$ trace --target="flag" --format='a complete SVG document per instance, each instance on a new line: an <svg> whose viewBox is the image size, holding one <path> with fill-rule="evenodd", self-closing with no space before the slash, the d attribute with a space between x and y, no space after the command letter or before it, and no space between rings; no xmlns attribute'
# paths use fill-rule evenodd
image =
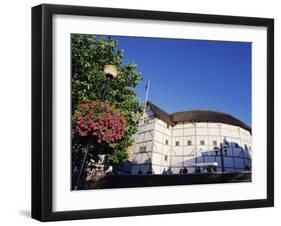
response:
<svg viewBox="0 0 281 226"><path fill-rule="evenodd" d="M146 93L145 100L145 104L144 102L145 106L148 99L149 88L150 84L150 80L148 80L145 86Z"/></svg>
<svg viewBox="0 0 281 226"><path fill-rule="evenodd" d="M149 82L147 80L145 87L146 92L147 91L149 87Z"/></svg>

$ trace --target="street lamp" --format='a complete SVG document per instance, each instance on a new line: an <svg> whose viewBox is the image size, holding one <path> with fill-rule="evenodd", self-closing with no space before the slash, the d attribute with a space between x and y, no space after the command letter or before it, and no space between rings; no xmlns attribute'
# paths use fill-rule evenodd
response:
<svg viewBox="0 0 281 226"><path fill-rule="evenodd" d="M105 65L104 67L104 71L103 71L105 75L106 78L105 85L102 97L102 101L106 101L108 97L108 92L110 85L111 82L114 77L115 79L118 75L117 68L115 65Z"/></svg>
<svg viewBox="0 0 281 226"><path fill-rule="evenodd" d="M227 139L224 139L223 144L220 145L220 151L221 159L221 163L222 173L226 172L225 171L224 161L223 150L227 150L228 146L228 144L226 140Z"/></svg>
<svg viewBox="0 0 281 226"><path fill-rule="evenodd" d="M109 87L111 82L113 78L116 78L118 74L117 69L115 65L105 65L104 68L104 73L106 78L105 85L102 97L102 101L103 101L107 100L108 92Z"/></svg>
<svg viewBox="0 0 281 226"><path fill-rule="evenodd" d="M113 78L116 78L118 74L117 69L118 68L114 65L105 65L104 68L103 72L104 72L106 79L105 85L102 97L102 101L106 101L107 100L108 92L109 87L111 82ZM81 177L82 173L84 169L85 162L88 154L88 149L86 149L82 163L79 174L77 180L77 185L78 187Z"/></svg>

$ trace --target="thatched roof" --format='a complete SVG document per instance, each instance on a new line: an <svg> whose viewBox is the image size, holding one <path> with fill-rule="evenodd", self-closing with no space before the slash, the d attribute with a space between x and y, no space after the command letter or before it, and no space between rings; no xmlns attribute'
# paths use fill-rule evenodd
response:
<svg viewBox="0 0 281 226"><path fill-rule="evenodd" d="M207 110L197 110L178 112L170 114L161 109L157 106L149 101L148 100L147 105L150 106L156 117L164 121L168 124L170 125L174 125L179 122L218 122L239 126L242 128L251 132L251 128L247 125L238 119L228 114L220 112Z"/></svg>
<svg viewBox="0 0 281 226"><path fill-rule="evenodd" d="M149 101L148 100L147 105L150 106L156 117L162 120L170 125L174 125L175 124L172 120L171 115L165 112L164 110L160 109L160 108Z"/></svg>

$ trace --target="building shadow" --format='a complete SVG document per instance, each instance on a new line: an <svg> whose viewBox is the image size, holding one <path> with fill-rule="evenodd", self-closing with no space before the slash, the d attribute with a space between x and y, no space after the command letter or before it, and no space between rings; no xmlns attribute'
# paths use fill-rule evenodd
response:
<svg viewBox="0 0 281 226"><path fill-rule="evenodd" d="M187 173L214 173L219 172L236 172L251 171L251 150L246 145L242 147L238 143L234 142L230 142L225 138L224 141L215 146L211 150L209 149L197 148L196 150L191 152L190 155L179 156L175 155L170 155L171 161L171 165L167 167L167 166L162 166L163 169L165 167L165 171L170 170L170 173L176 174L180 174L183 170L187 170ZM120 168L128 175L131 169L132 174L154 174L152 161L150 156L144 161L140 161L135 159L131 161L127 160L125 161L124 168ZM178 161L175 160L180 158L180 160Z"/></svg>
<svg viewBox="0 0 281 226"><path fill-rule="evenodd" d="M30 218L31 216L31 211L29 210L19 210L19 214L27 218Z"/></svg>

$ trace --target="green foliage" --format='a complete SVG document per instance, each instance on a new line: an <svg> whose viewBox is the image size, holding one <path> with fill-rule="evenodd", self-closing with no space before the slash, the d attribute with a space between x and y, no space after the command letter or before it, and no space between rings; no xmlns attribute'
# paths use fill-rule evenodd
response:
<svg viewBox="0 0 281 226"><path fill-rule="evenodd" d="M74 112L83 101L92 100L101 100L105 82L105 77L103 71L104 65L109 64L116 65L118 72L118 77L112 80L108 95L108 103L116 109L126 118L127 126L124 138L120 140L117 147L110 156L110 159L116 166L123 162L123 160L127 158L126 148L133 144L133 140L132 136L136 131L137 127L137 123L142 111L142 105L137 97L135 90L142 78L140 74L137 70L137 66L134 62L127 64L123 64L123 50L118 49L118 42L112 38L108 38L103 37L99 39L92 35L71 34L72 56L72 112ZM75 143L75 136L73 139L73 143Z"/></svg>

